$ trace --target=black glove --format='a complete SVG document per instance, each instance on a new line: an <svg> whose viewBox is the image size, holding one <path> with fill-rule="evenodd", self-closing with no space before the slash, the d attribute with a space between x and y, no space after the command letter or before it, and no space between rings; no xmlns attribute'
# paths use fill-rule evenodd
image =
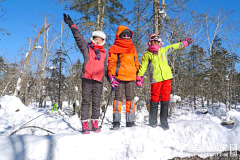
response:
<svg viewBox="0 0 240 160"><path fill-rule="evenodd" d="M64 16L64 22L70 26L74 24L72 20L69 15L63 14Z"/></svg>

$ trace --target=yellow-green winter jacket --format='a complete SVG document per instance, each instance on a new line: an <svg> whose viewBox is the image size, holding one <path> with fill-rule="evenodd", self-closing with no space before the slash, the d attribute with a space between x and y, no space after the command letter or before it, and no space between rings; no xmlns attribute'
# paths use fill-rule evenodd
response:
<svg viewBox="0 0 240 160"><path fill-rule="evenodd" d="M167 55L178 49L184 48L184 46L182 42L174 44L158 49L158 56L157 54L153 54L150 50L146 50L142 58L142 62L138 73L139 76L143 76L145 72L147 69L148 64L150 64L150 82L153 83L154 83L163 81L174 78L172 76L172 72L170 67L168 64Z"/></svg>

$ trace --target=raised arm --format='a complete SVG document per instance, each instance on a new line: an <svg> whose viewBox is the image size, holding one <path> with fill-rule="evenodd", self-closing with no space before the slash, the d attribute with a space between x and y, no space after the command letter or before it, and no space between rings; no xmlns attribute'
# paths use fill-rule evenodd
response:
<svg viewBox="0 0 240 160"><path fill-rule="evenodd" d="M188 37L185 39L185 41L170 45L169 45L163 48L166 50L165 54L167 55L178 49L179 49L189 46L191 43L192 45L192 39Z"/></svg>
<svg viewBox="0 0 240 160"><path fill-rule="evenodd" d="M70 28L72 32L76 42L79 48L83 54L84 56L88 54L88 49L87 44L85 40L76 26L73 22L69 15L64 14L64 20L67 25L68 23L68 25Z"/></svg>

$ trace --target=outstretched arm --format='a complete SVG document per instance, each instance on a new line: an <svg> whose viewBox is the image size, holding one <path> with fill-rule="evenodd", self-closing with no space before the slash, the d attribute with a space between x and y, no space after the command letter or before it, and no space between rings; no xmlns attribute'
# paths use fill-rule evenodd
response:
<svg viewBox="0 0 240 160"><path fill-rule="evenodd" d="M166 50L165 54L167 55L178 49L179 49L189 46L191 43L192 45L192 39L188 37L185 39L185 41L170 45L169 45L163 48Z"/></svg>
<svg viewBox="0 0 240 160"><path fill-rule="evenodd" d="M182 42L184 46L185 47L190 46L188 45L192 44L192 39L188 37L184 39L186 40Z"/></svg>
<svg viewBox="0 0 240 160"><path fill-rule="evenodd" d="M69 15L64 14L64 20L67 25L68 23L68 25L70 28L72 32L76 42L79 48L83 54L84 56L88 54L88 50L87 45L85 40L76 26L73 22Z"/></svg>

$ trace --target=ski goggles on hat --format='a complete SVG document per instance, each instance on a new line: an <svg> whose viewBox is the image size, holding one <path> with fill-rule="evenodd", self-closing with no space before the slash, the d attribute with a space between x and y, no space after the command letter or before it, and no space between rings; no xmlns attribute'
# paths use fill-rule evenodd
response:
<svg viewBox="0 0 240 160"><path fill-rule="evenodd" d="M161 36L155 35L150 37L150 41L157 41L162 42L162 39L159 37Z"/></svg>

